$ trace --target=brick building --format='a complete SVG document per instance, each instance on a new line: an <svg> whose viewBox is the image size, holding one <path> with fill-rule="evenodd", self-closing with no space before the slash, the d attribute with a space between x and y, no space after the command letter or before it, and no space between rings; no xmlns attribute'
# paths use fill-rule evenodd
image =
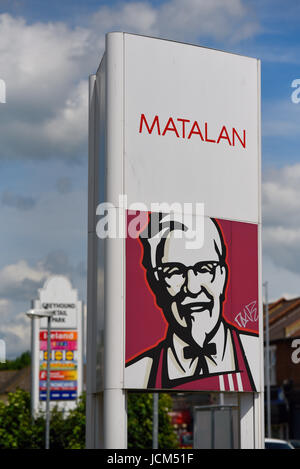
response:
<svg viewBox="0 0 300 469"><path fill-rule="evenodd" d="M270 347L270 368L271 402L272 428L276 436L287 438L300 439L300 298L290 299L280 298L279 300L269 305L269 325Z"/></svg>

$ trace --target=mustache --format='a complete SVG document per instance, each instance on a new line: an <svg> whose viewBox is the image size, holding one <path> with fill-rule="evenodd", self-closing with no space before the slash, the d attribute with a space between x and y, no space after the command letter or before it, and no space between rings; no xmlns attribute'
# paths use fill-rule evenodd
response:
<svg viewBox="0 0 300 469"><path fill-rule="evenodd" d="M211 314L214 304L214 299L212 295L204 288L202 288L201 293L195 297L181 293L181 292L174 298L177 304L179 313L181 317L185 316L189 316L193 313L199 313L205 310L209 310Z"/></svg>
<svg viewBox="0 0 300 469"><path fill-rule="evenodd" d="M181 301L182 306L186 306L191 305L198 303L209 303L214 300L212 295L208 293L208 291L203 288L202 289L200 293L200 294L195 297L189 296L190 295L184 297L183 301Z"/></svg>

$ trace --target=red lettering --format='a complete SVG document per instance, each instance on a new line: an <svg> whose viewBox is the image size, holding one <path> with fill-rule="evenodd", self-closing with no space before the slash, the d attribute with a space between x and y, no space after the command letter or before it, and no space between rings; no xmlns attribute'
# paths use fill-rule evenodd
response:
<svg viewBox="0 0 300 469"><path fill-rule="evenodd" d="M212 139L208 139L207 134L207 122L205 122L205 141L208 142L216 143L216 141Z"/></svg>
<svg viewBox="0 0 300 469"><path fill-rule="evenodd" d="M182 122L182 138L185 138L185 124L186 122L190 122L191 121L187 119L177 118L177 121Z"/></svg>
<svg viewBox="0 0 300 469"><path fill-rule="evenodd" d="M143 124L144 122L149 134L152 134L152 132L154 128L155 124L157 127L157 131L159 136L160 134L160 130L159 119L157 115L155 117L151 126L150 128L148 124L146 118L144 114L141 114L140 124L139 133L143 132L142 131Z"/></svg>
<svg viewBox="0 0 300 469"><path fill-rule="evenodd" d="M163 136L165 135L167 131L171 131L175 132L177 137L179 138L179 135L173 120L171 116L168 121L162 134ZM172 127L169 127L171 123Z"/></svg>
<svg viewBox="0 0 300 469"><path fill-rule="evenodd" d="M238 138L238 139L243 147L244 148L246 148L246 132L247 131L243 130L243 141L240 137L235 128L233 128L232 131L232 141L233 147L235 144L235 136L239 137Z"/></svg>
<svg viewBox="0 0 300 469"><path fill-rule="evenodd" d="M195 134L199 135L202 141L204 141L201 131L197 122L198 121L194 121L193 125L190 132L188 136L188 139L190 139L193 134ZM195 128L196 130L196 131L194 130Z"/></svg>
<svg viewBox="0 0 300 469"><path fill-rule="evenodd" d="M228 134L227 130L225 125L223 126L218 139L217 141L217 145L219 143L221 139L224 139L228 141L229 145L231 145L231 144ZM223 136L223 133L225 133L225 136Z"/></svg>
<svg viewBox="0 0 300 469"><path fill-rule="evenodd" d="M217 140L208 137L208 124L206 121L204 124L204 138L198 123L197 121L194 121L190 130L187 137L189 139L194 135L200 136L201 140L207 142L215 143L219 144L221 140L227 140L228 144L234 146L236 145L236 138L240 143L243 148L246 148L246 130L243 130L243 135L241 138L241 132L239 133L233 126L232 131L232 138L231 142L227 129L225 125L223 125ZM188 129L186 124L192 122L188 119L180 118L175 119L180 123L181 123L182 135L180 136L177 129L172 117L169 118L166 124L162 133L160 127L159 116L156 114L151 124L149 124L145 116L145 114L141 114L140 120L139 133L142 133L144 125L149 134L155 133L155 129L157 131L157 135L165 136L166 132L174 132L178 138L186 138L187 133Z"/></svg>

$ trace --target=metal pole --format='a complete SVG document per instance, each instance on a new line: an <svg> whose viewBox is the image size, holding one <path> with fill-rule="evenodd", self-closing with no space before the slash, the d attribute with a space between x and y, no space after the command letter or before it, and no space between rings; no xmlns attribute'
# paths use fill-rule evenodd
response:
<svg viewBox="0 0 300 469"><path fill-rule="evenodd" d="M50 392L50 365L51 343L51 316L47 317L47 383L46 387L47 391L46 404L46 420L45 441L45 449L49 449L50 447Z"/></svg>
<svg viewBox="0 0 300 469"><path fill-rule="evenodd" d="M127 393L124 389L123 378L124 354L124 316L122 312L124 308L125 288L124 276L125 268L125 239L121 237L114 238L108 237L104 241L104 274L105 278L104 295L104 382L104 402L103 417L104 449L127 449L127 418L126 403ZM113 32L106 35L106 122L106 200L113 203L116 208L108 209L108 215L112 218L109 223L117 216L120 223L119 227L125 234L125 210L118 205L119 195L124 194L123 189L124 176L123 171L123 130L124 126L123 117L124 111L123 107L124 45L123 33ZM102 421L98 425L102 427Z"/></svg>
<svg viewBox="0 0 300 469"><path fill-rule="evenodd" d="M214 409L211 409L211 448L209 449L215 449L215 413Z"/></svg>
<svg viewBox="0 0 300 469"><path fill-rule="evenodd" d="M269 319L268 296L268 282L264 282L265 292L265 331L266 339L265 337L266 343L266 379L267 401L267 434L268 438L271 438L271 410L270 387L270 350L269 327Z"/></svg>
<svg viewBox="0 0 300 469"><path fill-rule="evenodd" d="M152 449L158 449L158 437L159 417L158 411L159 401L159 393L153 393L153 430L152 434L153 438L152 445Z"/></svg>
<svg viewBox="0 0 300 469"><path fill-rule="evenodd" d="M32 420L33 422L34 414L34 400L33 396L34 390L34 322L34 318L31 318L30 322L31 326L31 362L30 366L31 380L30 394L31 400L31 414ZM31 308L35 308L32 300L31 303Z"/></svg>
<svg viewBox="0 0 300 469"><path fill-rule="evenodd" d="M233 416L232 407L229 407L230 421L230 449L234 449L234 442L233 425Z"/></svg>
<svg viewBox="0 0 300 469"><path fill-rule="evenodd" d="M31 391L30 389L31 395L31 416L33 422L35 415L35 373L36 367L35 369L36 364L35 349L34 347L36 330L37 324L37 320L33 317L32 316L30 320L31 326L31 366L30 364L31 372ZM32 300L31 304L32 310L34 307L34 303Z"/></svg>

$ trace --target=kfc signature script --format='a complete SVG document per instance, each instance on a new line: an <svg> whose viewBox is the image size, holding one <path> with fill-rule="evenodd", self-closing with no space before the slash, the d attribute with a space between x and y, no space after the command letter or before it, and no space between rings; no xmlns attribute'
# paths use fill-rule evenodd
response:
<svg viewBox="0 0 300 469"><path fill-rule="evenodd" d="M235 316L235 320L239 326L245 328L248 322L257 322L258 320L258 312L257 303L256 301L252 301L252 302L245 306L242 312L238 313L236 317Z"/></svg>

